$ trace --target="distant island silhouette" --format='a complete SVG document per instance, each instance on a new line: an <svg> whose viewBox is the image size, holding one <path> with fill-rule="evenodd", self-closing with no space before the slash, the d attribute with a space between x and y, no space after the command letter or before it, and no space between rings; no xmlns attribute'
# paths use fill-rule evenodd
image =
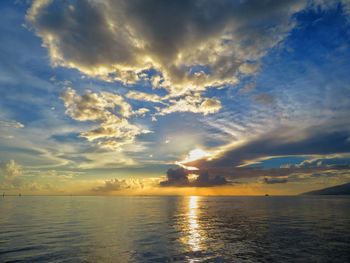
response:
<svg viewBox="0 0 350 263"><path fill-rule="evenodd" d="M350 195L350 183L346 183L344 184L335 186L322 189L308 192L301 194L304 195Z"/></svg>

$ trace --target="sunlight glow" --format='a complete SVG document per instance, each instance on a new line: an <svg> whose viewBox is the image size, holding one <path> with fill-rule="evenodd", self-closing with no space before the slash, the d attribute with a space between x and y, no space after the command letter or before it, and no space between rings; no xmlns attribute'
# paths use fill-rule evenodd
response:
<svg viewBox="0 0 350 263"><path fill-rule="evenodd" d="M188 178L190 182L194 181L200 176L197 174L188 174Z"/></svg>
<svg viewBox="0 0 350 263"><path fill-rule="evenodd" d="M190 196L189 198L188 211L188 237L187 244L191 247L192 251L197 251L201 249L201 242L202 236L200 230L200 226L198 222L198 203L199 197L197 196Z"/></svg>
<svg viewBox="0 0 350 263"><path fill-rule="evenodd" d="M191 151L190 151L188 155L184 161L182 161L183 163L190 162L200 159L212 157L210 153L199 148L198 148Z"/></svg>
<svg viewBox="0 0 350 263"><path fill-rule="evenodd" d="M212 154L208 152L203 150L204 149L196 148L198 149L191 150L188 154L185 159L179 162L176 162L176 164L188 170L198 170L198 167L188 166L185 164L191 162L201 159L206 158L207 160L211 160L212 156Z"/></svg>

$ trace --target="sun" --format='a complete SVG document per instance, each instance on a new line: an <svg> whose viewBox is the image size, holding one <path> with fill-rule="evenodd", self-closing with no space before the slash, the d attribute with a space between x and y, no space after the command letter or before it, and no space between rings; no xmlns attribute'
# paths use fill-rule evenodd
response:
<svg viewBox="0 0 350 263"><path fill-rule="evenodd" d="M184 165L187 163L195 161L201 159L205 158L209 160L211 159L212 155L212 154L200 148L196 148L196 149L190 151L184 160L175 163L188 170L198 170L198 168L190 166Z"/></svg>
<svg viewBox="0 0 350 263"><path fill-rule="evenodd" d="M191 162L200 159L207 158L211 157L211 153L210 153L199 148L198 148L189 152L189 153L184 161L181 162Z"/></svg>

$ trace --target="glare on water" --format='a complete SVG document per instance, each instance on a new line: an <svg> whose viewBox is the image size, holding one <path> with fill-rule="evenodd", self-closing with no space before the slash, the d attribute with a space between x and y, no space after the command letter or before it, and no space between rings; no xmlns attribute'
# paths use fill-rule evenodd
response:
<svg viewBox="0 0 350 263"><path fill-rule="evenodd" d="M199 197L197 196L190 196L188 202L188 213L187 218L189 227L188 230L188 238L187 242L193 251L197 251L201 250L201 240L202 236L201 235L200 226L198 222L198 201Z"/></svg>

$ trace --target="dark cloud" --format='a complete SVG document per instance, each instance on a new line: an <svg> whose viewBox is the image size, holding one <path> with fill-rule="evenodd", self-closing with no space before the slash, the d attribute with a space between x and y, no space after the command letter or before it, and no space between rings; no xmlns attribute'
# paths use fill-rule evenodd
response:
<svg viewBox="0 0 350 263"><path fill-rule="evenodd" d="M49 41L47 44L50 52L59 51L56 55L61 55L55 58L62 60L56 62L53 56L53 61L57 63L64 63L63 61L69 61L76 64L76 68L79 65L87 67L96 66L107 63L113 63L117 61L122 63L128 60L132 60L132 55L129 50L128 43L124 43L123 38L114 38L111 31L105 11L106 6L104 6L103 2L78 0L79 1L47 1L45 4L44 1L36 1L33 5L33 14L36 17L28 17L36 28L43 36L47 34L53 34L54 42ZM51 53L51 56L55 55Z"/></svg>
<svg viewBox="0 0 350 263"><path fill-rule="evenodd" d="M167 180L160 182L160 186L186 187L209 187L220 186L230 184L225 178L226 177L218 176L210 176L208 172L206 171L199 172L198 176L194 181L190 181L188 177L190 171L185 170L187 169L182 168L178 168L174 169L170 168L167 172ZM192 174L194 172L192 171L191 171ZM194 171L197 172L199 171Z"/></svg>
<svg viewBox="0 0 350 263"><path fill-rule="evenodd" d="M330 124L310 127L306 129L299 129L291 127L286 127L277 129L254 140L252 140L238 147L228 151L216 159L210 161L202 160L186 164L188 165L197 167L201 169L205 169L223 167L236 167L250 161L268 157L277 156L304 155L323 155L341 153L346 153L350 152L350 140L349 142L350 133L345 121L342 125L334 126Z"/></svg>
<svg viewBox="0 0 350 263"><path fill-rule="evenodd" d="M183 168L179 168L175 169L171 168L167 170L167 180L165 181L160 182L160 185L163 186L188 186L190 183L188 177L188 171Z"/></svg>
<svg viewBox="0 0 350 263"><path fill-rule="evenodd" d="M205 187L220 186L230 184L226 179L225 177L219 176L218 175L213 177L209 175L210 174L206 171L202 172L201 172L198 177L192 184L193 186L200 187Z"/></svg>
<svg viewBox="0 0 350 263"><path fill-rule="evenodd" d="M259 177L263 177L267 176L270 177L274 177L287 176L291 174L300 172L304 172L308 171L307 169L285 168L277 168L267 169L251 167L211 167L213 168L208 168L208 172L214 174L221 174L225 176L226 178L235 179L241 179L246 178L246 179Z"/></svg>
<svg viewBox="0 0 350 263"><path fill-rule="evenodd" d="M267 177L263 179L263 182L266 184L277 184L286 183L289 181L285 178L267 178Z"/></svg>
<svg viewBox="0 0 350 263"><path fill-rule="evenodd" d="M224 153L216 159L208 160L203 159L188 163L185 165L197 167L201 170L206 170L212 174L219 174L224 176L231 181L236 179L269 178L265 183L281 183L281 180L272 178L287 178L291 177L294 181L311 177L318 174L323 174L331 173L331 175L343 174L350 170L350 161L349 157L350 147L348 121L340 121L341 125L333 123L328 123L324 125L315 126L304 129L299 129L291 127L286 127L277 129L239 146ZM310 156L310 159L304 161L299 164L283 165L283 167L271 168L258 167L249 165L256 162L276 156L294 156Z"/></svg>
<svg viewBox="0 0 350 263"><path fill-rule="evenodd" d="M292 166L285 168L272 168L266 169L259 167L218 167L208 168L209 173L216 174L220 174L226 178L229 182L245 180L252 181L256 181L257 178L263 178L261 182L268 184L279 183L298 182L314 178L324 177L333 178L346 178L350 179L350 166L338 165L336 166L302 167Z"/></svg>

